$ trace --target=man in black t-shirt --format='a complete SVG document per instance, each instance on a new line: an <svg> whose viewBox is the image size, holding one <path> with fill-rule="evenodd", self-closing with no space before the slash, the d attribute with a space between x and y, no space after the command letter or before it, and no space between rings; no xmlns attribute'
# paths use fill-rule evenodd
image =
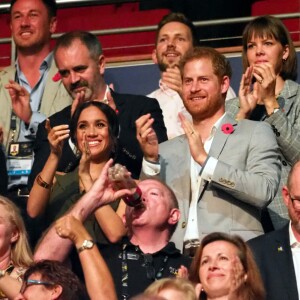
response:
<svg viewBox="0 0 300 300"><path fill-rule="evenodd" d="M95 254L95 247L90 235L82 225L85 220L94 210L107 204L112 201L129 193L124 190L115 191L112 184L108 179L108 164L106 164L100 176L95 182L92 187L75 205L67 215L56 222L55 226L50 229L41 242L35 254L35 260L48 259L65 260L71 247L69 241L60 237L71 239L78 251L86 282L94 294L100 293L106 286L98 286L103 280L105 267L94 267L102 261L102 256L106 262L114 280L114 285L119 299L126 299L141 292L156 279L176 275L181 265L188 267L190 262L188 258L184 257L172 242L168 241L175 230L180 216L177 200L172 190L165 184L155 179L141 180L135 192L140 194L142 204L136 207L127 206L123 220L128 230L128 237L124 238L119 244L111 245L100 249L102 255ZM91 278L86 278L92 273L96 275Z"/></svg>

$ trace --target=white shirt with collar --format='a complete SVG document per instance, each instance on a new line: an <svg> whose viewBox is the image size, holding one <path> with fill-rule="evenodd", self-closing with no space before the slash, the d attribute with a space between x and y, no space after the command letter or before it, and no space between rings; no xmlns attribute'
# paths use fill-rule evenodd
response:
<svg viewBox="0 0 300 300"><path fill-rule="evenodd" d="M159 85L160 88L152 92L152 93L146 96L157 99L158 102L163 113L164 121L167 131L168 139L171 139L180 135L184 134L178 115L179 111L181 113L190 120L192 119L190 114L189 114L184 106L181 98L177 92L171 89L165 84L160 80Z"/></svg>
<svg viewBox="0 0 300 300"><path fill-rule="evenodd" d="M289 227L289 231L290 245L293 259L294 267L296 278L297 287L298 291L298 296L300 300L300 242L298 241L297 240L292 230L291 226L291 222L290 221Z"/></svg>

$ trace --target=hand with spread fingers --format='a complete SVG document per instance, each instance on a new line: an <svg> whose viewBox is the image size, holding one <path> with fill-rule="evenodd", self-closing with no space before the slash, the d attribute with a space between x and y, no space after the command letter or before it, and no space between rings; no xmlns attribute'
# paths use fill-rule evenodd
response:
<svg viewBox="0 0 300 300"><path fill-rule="evenodd" d="M275 73L274 68L270 63L265 63L261 64L258 64L253 66L253 75L259 84L258 92L258 96L260 103L265 105L268 112L268 108L270 108L270 111L273 111L274 107L279 107L275 94L276 80L277 77Z"/></svg>
<svg viewBox="0 0 300 300"><path fill-rule="evenodd" d="M252 86L253 72L253 68L252 66L247 68L245 73L242 76L240 84L239 93L239 104L240 108L238 113L236 116L237 119L244 119L248 117L255 108L257 104L258 98L258 84L256 81Z"/></svg>
<svg viewBox="0 0 300 300"><path fill-rule="evenodd" d="M30 104L30 95L28 91L23 87L16 82L12 80L8 82L10 83L5 85L5 87L8 91L10 95L12 103L12 107L14 112L17 116L18 117L27 124L29 124L31 119L32 113L32 112Z"/></svg>
<svg viewBox="0 0 300 300"><path fill-rule="evenodd" d="M109 168L112 167L113 161L111 158L105 165L102 170L100 175L95 181L91 188L87 194L89 199L93 199L93 203L91 203L94 209L101 207L114 201L120 198L125 195L130 195L134 193L127 188L123 188L118 190L115 189L114 184L109 177Z"/></svg>
<svg viewBox="0 0 300 300"><path fill-rule="evenodd" d="M241 285L245 283L247 279L247 275L241 262L239 257L237 256L235 256L232 262L231 277L231 283L230 288L229 295L228 299L230 300L239 299L238 291Z"/></svg>
<svg viewBox="0 0 300 300"><path fill-rule="evenodd" d="M162 72L161 78L162 82L166 85L171 89L177 92L181 95L182 89L182 80L180 71L178 66L176 66L172 68L167 68L165 72Z"/></svg>
<svg viewBox="0 0 300 300"><path fill-rule="evenodd" d="M83 150L81 154L81 158L80 160L78 172L80 181L83 189L87 192L89 190L93 183L93 181L92 177L90 173L91 153L88 142L86 138L86 134L84 134L83 141Z"/></svg>
<svg viewBox="0 0 300 300"><path fill-rule="evenodd" d="M182 113L179 113L179 118L181 122L181 125L187 137L191 154L194 160L202 166L206 160L208 156L206 152L205 153L204 145L202 141L201 137L198 133L194 128L192 123L186 119Z"/></svg>
<svg viewBox="0 0 300 300"><path fill-rule="evenodd" d="M70 130L69 129L69 125L62 125L56 126L52 128L51 127L49 119L47 119L45 125L45 127L48 133L48 139L50 147L51 153L55 154L56 156L60 158L61 157L64 141L65 139L69 138L69 134Z"/></svg>
<svg viewBox="0 0 300 300"><path fill-rule="evenodd" d="M158 152L158 141L157 136L152 126L153 122L154 124L154 120L149 113L145 115L141 116L140 118L136 120L136 136L139 143L144 154L145 159L152 162L157 162L158 160L159 153Z"/></svg>

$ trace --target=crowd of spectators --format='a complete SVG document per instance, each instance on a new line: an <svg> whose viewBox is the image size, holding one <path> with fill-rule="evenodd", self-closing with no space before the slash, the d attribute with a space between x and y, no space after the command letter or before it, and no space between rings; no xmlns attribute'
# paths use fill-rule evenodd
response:
<svg viewBox="0 0 300 300"><path fill-rule="evenodd" d="M271 16L256 17L244 28L242 57L244 68L237 97L229 92L232 69L226 57L213 48L198 46L194 24L181 13L170 13L158 24L153 60L159 67L161 74L159 89L147 96L119 94L104 82L105 59L99 39L89 32L73 31L62 35L51 50L50 39L57 26L55 0L12 0L11 5L11 28L17 51L16 64L0 70L0 299L176 299L220 299L259 300L300 299L300 193L299 116L300 87L296 80L297 59L295 50L288 31L280 20Z"/></svg>

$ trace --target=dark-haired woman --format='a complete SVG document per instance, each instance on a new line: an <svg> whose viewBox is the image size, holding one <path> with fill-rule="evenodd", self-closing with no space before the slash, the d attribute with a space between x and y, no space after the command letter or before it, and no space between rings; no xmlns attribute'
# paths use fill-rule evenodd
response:
<svg viewBox="0 0 300 300"><path fill-rule="evenodd" d="M70 206L76 202L84 192L88 191L106 163L114 155L117 145L116 141L119 131L119 126L116 114L108 105L95 101L83 103L78 107L73 116L70 124L70 128L66 125L60 125L51 129L48 121L46 124L49 142L51 146L51 153L42 171L36 178L27 203L27 211L30 217L34 218L45 214L46 226L66 212ZM94 215L95 219L91 218L86 225L95 240L99 243L117 242L120 238L126 234L126 230L124 226L121 218L125 211L125 204L121 201L103 207L97 210ZM79 167L72 172L64 175L55 175L56 170L61 154L64 139L69 138L69 135L81 153L81 158ZM53 179L55 182L52 188Z"/></svg>
<svg viewBox="0 0 300 300"><path fill-rule="evenodd" d="M297 75L297 59L295 49L289 33L287 29L279 19L272 16L262 16L254 19L246 26L243 35L243 52L242 52L244 71L241 81L239 93L239 97L226 102L226 111L232 113L236 119L240 119L247 118L253 120L265 121L271 125L280 148L280 157L282 165L281 182L276 196L268 207L268 209L274 228L277 229L288 223L288 213L281 196L281 192L282 186L286 184L288 174L291 167L300 157L300 85L295 82Z"/></svg>

